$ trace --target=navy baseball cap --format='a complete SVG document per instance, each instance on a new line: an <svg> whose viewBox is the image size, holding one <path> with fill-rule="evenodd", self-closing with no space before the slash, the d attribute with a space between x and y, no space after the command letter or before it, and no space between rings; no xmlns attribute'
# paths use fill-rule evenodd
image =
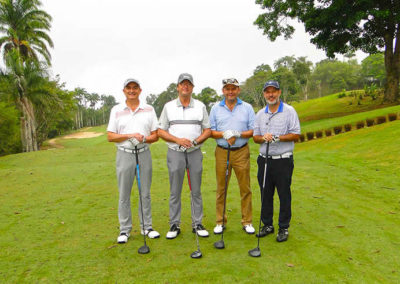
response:
<svg viewBox="0 0 400 284"><path fill-rule="evenodd" d="M267 81L264 85L263 90L263 91L268 87L273 87L279 90L280 89L280 85L279 85L278 81L272 80Z"/></svg>

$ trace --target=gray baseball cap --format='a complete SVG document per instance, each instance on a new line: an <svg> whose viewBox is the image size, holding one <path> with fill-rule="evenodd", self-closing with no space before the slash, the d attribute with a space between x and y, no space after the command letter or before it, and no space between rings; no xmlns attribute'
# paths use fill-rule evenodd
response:
<svg viewBox="0 0 400 284"><path fill-rule="evenodd" d="M280 88L279 82L274 80L270 80L268 81L264 84L263 91L268 87L273 87L279 90Z"/></svg>
<svg viewBox="0 0 400 284"><path fill-rule="evenodd" d="M187 73L183 73L179 75L178 80L178 84L179 84L185 80L191 81L189 82L193 85L194 85L193 78L193 76L191 74Z"/></svg>
<svg viewBox="0 0 400 284"><path fill-rule="evenodd" d="M123 88L124 88L130 83L132 82L136 83L140 88L140 84L138 80L131 78L127 79L124 83Z"/></svg>

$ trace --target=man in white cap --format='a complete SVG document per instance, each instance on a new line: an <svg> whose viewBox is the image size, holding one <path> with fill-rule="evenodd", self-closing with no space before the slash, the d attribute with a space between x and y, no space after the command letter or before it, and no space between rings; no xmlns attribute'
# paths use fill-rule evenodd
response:
<svg viewBox="0 0 400 284"><path fill-rule="evenodd" d="M141 187L142 209L140 202L138 208L141 227L141 235L145 234L150 238L159 238L159 233L152 228L151 204L150 190L152 177L152 162L151 155L148 144L158 141L157 128L158 121L153 107L139 100L139 96L142 92L139 82L135 79L128 79L124 82L123 89L126 98L125 102L117 105L112 108L107 129L109 142L115 142L117 147L116 164L116 168L119 192L119 199L118 214L120 226L120 233L117 239L117 243L127 243L132 227L132 218L130 202L131 191L136 174L136 148L138 153L139 163L139 168ZM142 217L144 221L142 225Z"/></svg>
<svg viewBox="0 0 400 284"><path fill-rule="evenodd" d="M261 192L262 206L261 219L264 225L261 229L257 236L263 237L274 232L273 221L273 198L276 186L280 202L279 221L279 230L276 239L279 243L287 240L289 235L288 230L291 217L291 182L294 165L293 160L294 141L298 140L300 133L300 124L298 116L294 108L280 101L281 90L278 81L271 80L264 83L263 94L267 102L266 108L259 111L256 116L253 139L255 143L261 144L259 150L260 154L257 160L258 168L258 172L257 176ZM264 174L265 164L267 169L266 174ZM267 143L270 143L267 154ZM265 188L262 187L265 182Z"/></svg>
<svg viewBox="0 0 400 284"><path fill-rule="evenodd" d="M171 101L165 104L159 120L159 124L158 135L168 143L167 164L169 173L170 189L169 211L170 219L170 229L165 237L168 239L174 239L180 234L181 208L181 194L186 165L185 156L185 150L188 157L188 164L190 175L193 204L192 213L192 232L197 234L202 237L208 237L209 234L202 224L203 210L203 205L201 193L202 161L203 157L200 146L211 135L209 119L205 105L201 102L192 98L192 94L194 85L192 74L184 73L179 76L177 86L178 98Z"/></svg>
<svg viewBox="0 0 400 284"><path fill-rule="evenodd" d="M252 224L252 194L250 186L250 152L248 144L248 139L252 137L255 115L254 111L251 105L239 99L240 89L238 80L234 78L229 78L222 81L223 85L222 91L225 99L213 106L210 113L210 117L212 137L216 139L217 145L215 152L216 162L216 176L217 180L216 203L216 226L214 229L214 234L221 234L227 222L227 214L223 215L223 210L225 201L225 180L228 148L230 152L230 157L228 173L228 182L233 168L237 178L240 190L241 202L241 223L244 231L248 234L254 234L255 230Z"/></svg>

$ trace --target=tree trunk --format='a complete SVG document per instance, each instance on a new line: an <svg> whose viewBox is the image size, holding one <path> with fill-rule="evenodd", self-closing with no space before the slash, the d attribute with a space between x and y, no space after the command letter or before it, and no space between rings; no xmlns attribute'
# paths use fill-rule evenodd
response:
<svg viewBox="0 0 400 284"><path fill-rule="evenodd" d="M17 101L23 115L21 118L21 140L23 147L23 151L25 152L38 151L38 146L36 128L36 121L34 113L33 103L28 99L24 97Z"/></svg>
<svg viewBox="0 0 400 284"><path fill-rule="evenodd" d="M386 78L384 100L388 102L395 102L399 97L399 88L400 66L400 27L397 27L395 46L393 50L393 37L390 32L385 35L385 52L384 56L385 60Z"/></svg>

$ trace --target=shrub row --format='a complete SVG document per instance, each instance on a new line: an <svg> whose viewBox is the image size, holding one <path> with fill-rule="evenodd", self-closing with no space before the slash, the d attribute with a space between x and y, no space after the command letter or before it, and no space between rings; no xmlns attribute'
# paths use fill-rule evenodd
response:
<svg viewBox="0 0 400 284"><path fill-rule="evenodd" d="M397 113L389 113L387 117L385 116L379 116L374 119L367 119L364 121L360 121L356 123L355 127L358 129L364 128L365 126L369 127L374 125L375 124L380 124L384 123L388 121L393 121L397 119L398 119L398 117ZM313 140L315 138L322 138L323 136L323 132L325 132L325 137L328 137L332 135L332 130L330 129L323 130L325 131L320 130L313 132L306 132L306 134L301 134L300 137L299 141L302 142L306 141L306 137L308 141ZM342 125L333 127L333 132L336 136L344 131L347 132L352 130L352 125L350 124L344 124L346 125Z"/></svg>

